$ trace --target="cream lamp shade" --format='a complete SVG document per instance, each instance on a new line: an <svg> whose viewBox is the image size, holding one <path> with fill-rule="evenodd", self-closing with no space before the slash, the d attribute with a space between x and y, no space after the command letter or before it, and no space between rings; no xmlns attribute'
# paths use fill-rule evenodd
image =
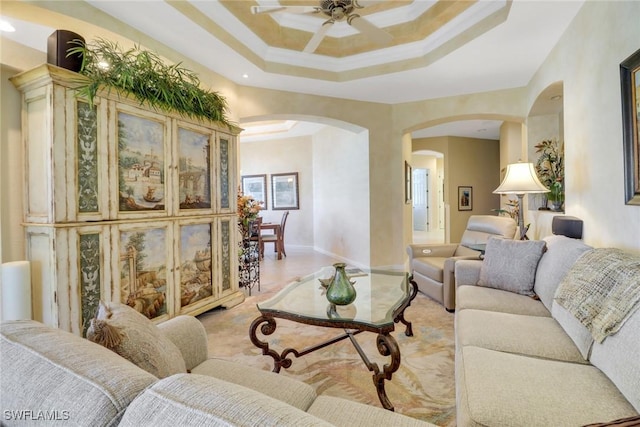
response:
<svg viewBox="0 0 640 427"><path fill-rule="evenodd" d="M500 185L493 193L498 194L516 194L539 193L545 193L550 191L540 181L537 176L533 163L524 163L521 162L507 165L506 175Z"/></svg>
<svg viewBox="0 0 640 427"><path fill-rule="evenodd" d="M496 194L516 194L519 200L518 211L518 224L520 231L520 239L524 241L527 231L524 226L523 211L522 207L524 194L533 193L545 193L550 191L540 181L537 176L533 163L527 163L519 162L507 165L505 177L497 189L492 192Z"/></svg>

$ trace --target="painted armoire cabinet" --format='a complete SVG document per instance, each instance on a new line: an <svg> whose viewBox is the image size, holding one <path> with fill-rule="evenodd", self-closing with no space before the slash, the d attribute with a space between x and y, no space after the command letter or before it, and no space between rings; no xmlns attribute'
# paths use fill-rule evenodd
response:
<svg viewBox="0 0 640 427"><path fill-rule="evenodd" d="M22 93L22 132L25 176L24 219L27 259L31 261L34 319L80 335L84 333L101 300L125 302L157 323L182 313L196 315L217 306L234 306L245 298L238 286L236 153L238 128L192 119L144 107L137 100L106 90L91 105L74 90L81 75L49 64L15 75L11 80Z"/></svg>

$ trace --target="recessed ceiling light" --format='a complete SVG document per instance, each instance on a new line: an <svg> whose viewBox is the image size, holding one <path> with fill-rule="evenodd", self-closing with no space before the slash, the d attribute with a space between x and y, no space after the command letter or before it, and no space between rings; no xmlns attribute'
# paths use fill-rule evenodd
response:
<svg viewBox="0 0 640 427"><path fill-rule="evenodd" d="M246 73L245 73L241 76L245 79L248 79L249 77L250 76Z"/></svg>
<svg viewBox="0 0 640 427"><path fill-rule="evenodd" d="M5 20L1 19L0 20L0 31L9 32L15 32L15 29L12 24Z"/></svg>

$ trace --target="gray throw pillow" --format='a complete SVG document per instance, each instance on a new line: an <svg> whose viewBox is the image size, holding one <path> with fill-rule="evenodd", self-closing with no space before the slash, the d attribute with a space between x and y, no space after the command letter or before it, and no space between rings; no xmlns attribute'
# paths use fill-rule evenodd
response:
<svg viewBox="0 0 640 427"><path fill-rule="evenodd" d="M505 239L492 237L488 240L479 278L478 285L509 291L523 295L534 296L533 288L537 266L546 247L546 242L541 240L537 241L524 241Z"/></svg>

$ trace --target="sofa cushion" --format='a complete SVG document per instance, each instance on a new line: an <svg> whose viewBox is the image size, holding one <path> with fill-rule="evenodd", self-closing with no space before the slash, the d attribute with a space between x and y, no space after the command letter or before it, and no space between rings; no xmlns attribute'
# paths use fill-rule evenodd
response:
<svg viewBox="0 0 640 427"><path fill-rule="evenodd" d="M534 316L546 316L550 318L551 314L540 301L530 297L518 294L512 292L472 285L457 287L456 310L469 309L474 309L494 311Z"/></svg>
<svg viewBox="0 0 640 427"><path fill-rule="evenodd" d="M552 311L552 317L559 323L578 349L583 357L588 360L591 348L594 341L593 338L587 328L578 321L574 316L561 306L558 304L553 304Z"/></svg>
<svg viewBox="0 0 640 427"><path fill-rule="evenodd" d="M330 424L303 411L250 389L212 377L192 374L178 374L159 381L139 396L131 403L122 420L120 427L136 427L147 426L151 427L198 426L329 426Z"/></svg>
<svg viewBox="0 0 640 427"><path fill-rule="evenodd" d="M605 422L601 422L589 424L582 427L636 427L640 426L640 415L636 416L630 417Z"/></svg>
<svg viewBox="0 0 640 427"><path fill-rule="evenodd" d="M467 345L458 354L462 360L455 365L464 371L458 379L463 382L458 388L460 392L458 410L460 415L458 421L459 425L479 425L540 426L577 426L605 419L614 419L638 415L633 407L606 376L594 366L542 359L495 351Z"/></svg>
<svg viewBox="0 0 640 427"><path fill-rule="evenodd" d="M443 257L421 257L419 258L415 258L412 263L413 271L421 274L437 282L443 283L443 274L444 264L447 258Z"/></svg>
<svg viewBox="0 0 640 427"><path fill-rule="evenodd" d="M435 426L423 421L386 410L380 407L376 407L331 396L320 395L313 403L308 412L336 426L352 427L355 426L382 426L405 427L420 427Z"/></svg>
<svg viewBox="0 0 640 427"><path fill-rule="evenodd" d="M541 258L537 268L534 287L534 291L549 311L552 311L553 299L558 286L569 270L580 256L586 251L592 248L581 241L563 236L550 236L543 239L545 240L547 249Z"/></svg>
<svg viewBox="0 0 640 427"><path fill-rule="evenodd" d="M615 334L608 337L601 343L595 342L591 351L590 362L605 373L637 410L640 414L640 323L640 309L630 317L622 328Z"/></svg>
<svg viewBox="0 0 640 427"><path fill-rule="evenodd" d="M186 372L185 362L178 347L169 339L146 317L131 307L124 304L113 302L106 303L101 302L95 319L92 319L91 324L87 331L87 339L102 345L115 352L160 379L177 373Z"/></svg>
<svg viewBox="0 0 640 427"><path fill-rule="evenodd" d="M8 321L1 324L0 353L0 369L2 376L0 383L0 407L5 411L30 411L34 414L55 411L60 419L59 425L92 426L116 426L129 403L140 393L158 379L107 349L70 333L33 321ZM8 426L31 425L24 420L8 419L4 413L1 425ZM33 420L32 425L47 425L43 420Z"/></svg>
<svg viewBox="0 0 640 427"><path fill-rule="evenodd" d="M493 350L525 355L548 359L559 360L577 363L588 363L582 356L570 338L553 318L547 317L523 315L479 310L468 309L456 312L456 346L475 346Z"/></svg>
<svg viewBox="0 0 640 427"><path fill-rule="evenodd" d="M537 267L546 245L546 241L519 241L492 237L488 240L483 263L481 267L479 285L514 292L519 294L533 296L533 288Z"/></svg>
<svg viewBox="0 0 640 427"><path fill-rule="evenodd" d="M195 317L187 315L179 315L157 325L160 332L174 343L180 351L185 362L186 368L189 371L203 362L208 359L207 337L207 333L203 325L199 319Z"/></svg>
<svg viewBox="0 0 640 427"><path fill-rule="evenodd" d="M256 369L247 369L244 365L221 359L210 358L192 370L192 373L202 375L215 377L219 379L237 384L257 391L295 407L305 411L307 410L316 397L315 389L306 383L273 372Z"/></svg>

